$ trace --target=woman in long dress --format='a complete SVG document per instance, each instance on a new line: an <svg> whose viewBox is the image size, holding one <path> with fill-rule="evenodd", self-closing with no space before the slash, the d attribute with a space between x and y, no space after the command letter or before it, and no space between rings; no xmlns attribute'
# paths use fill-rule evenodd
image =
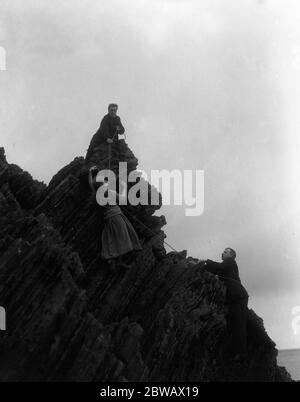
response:
<svg viewBox="0 0 300 402"><path fill-rule="evenodd" d="M126 268L130 268L122 260L123 257L130 252L140 250L142 249L138 236L134 228L122 211L118 204L112 205L108 204L103 206L104 210L104 227L102 233L102 244L101 257L106 260L114 271L117 264ZM96 182L96 178L98 171L98 167L94 166L89 169L89 183L92 190L95 194L100 185L107 188L107 200L120 200L122 196L112 189L110 189L107 182Z"/></svg>

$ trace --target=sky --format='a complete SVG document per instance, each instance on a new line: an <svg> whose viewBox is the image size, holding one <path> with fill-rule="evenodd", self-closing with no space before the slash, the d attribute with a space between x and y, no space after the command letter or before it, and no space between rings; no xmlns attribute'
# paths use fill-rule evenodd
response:
<svg viewBox="0 0 300 402"><path fill-rule="evenodd" d="M219 260L223 248L229 246L236 249L241 278L250 295L249 304L263 319L268 332L280 348L300 348L300 332L297 328L297 308L300 304L299 242L300 238L300 135L300 4L297 0L40 0L0 0L0 57L5 56L5 71L0 71L0 146L5 146L8 162L17 164L31 173L33 177L48 183L53 175L77 156L85 155L86 150L110 102L117 102L129 145L139 160L139 167L147 172L155 169L204 170L204 213L193 218L185 215L185 206L163 206L158 214L165 214L168 223L165 229L167 241L178 250L187 249L189 256Z"/></svg>

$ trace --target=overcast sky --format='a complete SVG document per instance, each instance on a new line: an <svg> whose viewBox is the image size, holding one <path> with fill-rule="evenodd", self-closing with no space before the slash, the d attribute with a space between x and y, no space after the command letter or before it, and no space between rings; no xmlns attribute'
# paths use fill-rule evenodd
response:
<svg viewBox="0 0 300 402"><path fill-rule="evenodd" d="M300 237L300 112L300 6L298 0L116 0L103 1L89 0L0 0L0 46L6 50L6 71L0 71L0 144L5 147L8 161L19 165L38 179L48 182L57 171L77 156L84 155L92 136L97 129L109 102L117 102L129 145L139 160L139 167L147 172L151 169L203 169L205 173L205 213L198 217L185 217L184 207L165 206L159 211L167 217L167 241L179 250L185 249L194 257L218 259L223 247L230 246L237 250L241 277L250 294L249 303L264 320L268 331L280 348L300 347L300 332L293 334L291 308L300 305L299 241Z"/></svg>

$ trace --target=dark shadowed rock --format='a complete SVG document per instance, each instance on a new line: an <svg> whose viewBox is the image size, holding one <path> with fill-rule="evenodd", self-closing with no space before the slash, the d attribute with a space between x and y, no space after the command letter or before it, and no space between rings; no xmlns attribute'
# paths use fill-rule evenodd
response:
<svg viewBox="0 0 300 402"><path fill-rule="evenodd" d="M166 223L165 218L153 215L160 206L132 206L124 208L124 212L135 227L144 246L131 262L131 269L113 274L100 258L100 239L103 223L101 210L90 193L86 184L88 166L96 163L99 167L107 168L107 148L96 149L89 161L80 156L63 168L54 176L48 186L35 180L16 165L6 163L4 148L0 148L0 305L6 308L8 330L0 332L0 379L15 381L45 380L108 381L290 381L288 373L276 363L277 349L265 331L262 320L250 309L248 317L249 362L241 366L230 363L230 338L226 326L226 308L224 304L225 287L211 274L200 271L196 265L191 264L184 251L180 253L166 253L162 228ZM117 170L117 157L129 163L129 171L137 168L137 160L124 141L112 151L112 167Z"/></svg>

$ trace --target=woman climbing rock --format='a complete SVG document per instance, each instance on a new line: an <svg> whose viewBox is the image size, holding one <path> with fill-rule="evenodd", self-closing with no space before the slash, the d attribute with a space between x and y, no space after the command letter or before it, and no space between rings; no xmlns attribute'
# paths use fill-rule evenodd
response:
<svg viewBox="0 0 300 402"><path fill-rule="evenodd" d="M124 268L130 268L130 266L124 262L124 258L128 253L142 249L138 236L134 228L115 201L118 201L122 199L123 195L119 194L113 189L109 188L109 184L104 178L96 181L96 177L99 170L95 165L89 169L89 185L95 196L99 187L102 187L106 195L107 205L103 205L104 211L104 228L102 232L102 244L101 257L109 263L112 270L115 271L117 266L121 266Z"/></svg>

